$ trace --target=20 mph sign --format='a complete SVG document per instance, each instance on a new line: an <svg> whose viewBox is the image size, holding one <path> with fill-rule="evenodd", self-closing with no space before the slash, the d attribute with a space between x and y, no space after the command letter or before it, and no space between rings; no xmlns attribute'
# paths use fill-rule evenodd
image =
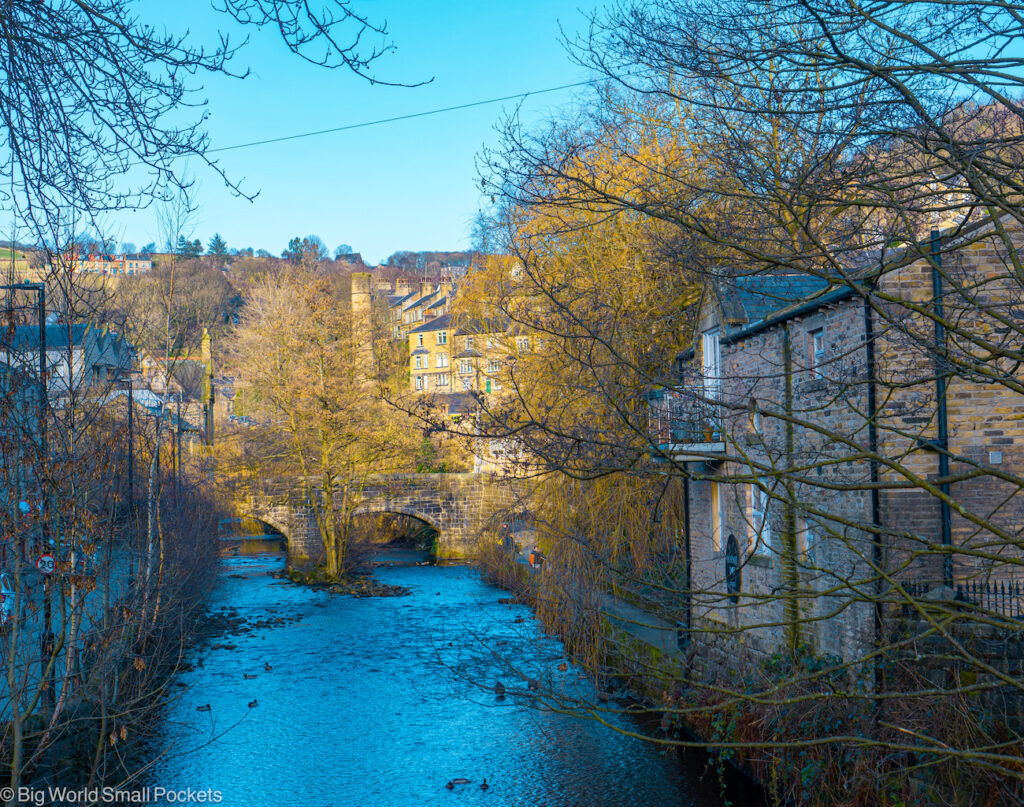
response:
<svg viewBox="0 0 1024 807"><path fill-rule="evenodd" d="M44 575L50 575L54 572L56 563L55 558L52 554L47 553L39 556L36 563L36 567L39 572Z"/></svg>

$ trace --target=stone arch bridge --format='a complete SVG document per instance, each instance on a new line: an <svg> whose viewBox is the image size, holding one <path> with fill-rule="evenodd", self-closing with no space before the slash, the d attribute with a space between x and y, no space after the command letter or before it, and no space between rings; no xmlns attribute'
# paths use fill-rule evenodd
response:
<svg viewBox="0 0 1024 807"><path fill-rule="evenodd" d="M518 480L477 473L457 474L382 474L368 477L359 493L355 514L395 513L410 516L425 522L438 531L437 556L447 558L464 558L474 555L478 538L483 531L498 527L505 513L520 511L519 496L524 486ZM295 482L267 481L262 492L249 498L241 511L262 521L283 533L287 540L289 556L295 558L321 558L324 550L316 520L317 501L309 501Z"/></svg>

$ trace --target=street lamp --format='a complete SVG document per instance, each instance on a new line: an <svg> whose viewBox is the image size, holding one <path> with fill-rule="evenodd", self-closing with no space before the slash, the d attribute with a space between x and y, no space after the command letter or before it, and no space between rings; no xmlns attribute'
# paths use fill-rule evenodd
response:
<svg viewBox="0 0 1024 807"><path fill-rule="evenodd" d="M133 386L134 378L137 373L133 366L121 369L120 380L127 383L128 458L128 510L131 530L136 521L135 516L134 477L134 391ZM128 587L134 587L134 556L133 547L129 546L128 557Z"/></svg>
<svg viewBox="0 0 1024 807"><path fill-rule="evenodd" d="M43 548L48 547L47 499L44 488L47 453L46 411L48 403L47 382L47 342L46 338L45 283L39 282L23 282L12 284L0 285L1 289L10 290L36 291L37 296L39 339L38 382L39 393L38 410L38 423L40 446L39 493L40 533ZM52 631L52 585L50 576L46 574L44 586L44 629L40 644L42 672L45 677L48 660L54 647L54 637ZM50 674L45 686L45 695L52 704L55 690L55 669L51 669Z"/></svg>

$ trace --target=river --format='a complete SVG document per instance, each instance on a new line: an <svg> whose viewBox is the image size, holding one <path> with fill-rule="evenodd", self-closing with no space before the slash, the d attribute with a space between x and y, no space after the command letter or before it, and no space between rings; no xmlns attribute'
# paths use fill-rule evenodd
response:
<svg viewBox="0 0 1024 807"><path fill-rule="evenodd" d="M565 665L559 643L545 636L526 607L498 602L508 594L482 582L473 569L457 566L416 565L422 557L400 552L384 555L377 579L412 590L410 596L354 598L296 586L268 575L285 566L281 554L265 553L226 558L211 610L236 624L230 632L208 639L191 653L190 670L179 675L160 745L167 751L146 784L168 788L219 791L224 804L280 807L464 805L626 806L677 805L719 807L714 774L698 779L699 766L686 770L673 752L661 753L657 747L588 721L538 708L526 682L529 677L567 696L588 695L594 688L572 665ZM499 680L509 690L500 700L492 689ZM471 782L445 787L459 777Z"/></svg>

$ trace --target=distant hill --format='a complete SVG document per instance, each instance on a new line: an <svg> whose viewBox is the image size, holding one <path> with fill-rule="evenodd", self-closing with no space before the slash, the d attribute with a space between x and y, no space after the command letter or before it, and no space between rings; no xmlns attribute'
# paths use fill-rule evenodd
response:
<svg viewBox="0 0 1024 807"><path fill-rule="evenodd" d="M461 274L473 264L476 253L467 251L396 251L381 265L410 273L420 277L430 277L446 274Z"/></svg>

